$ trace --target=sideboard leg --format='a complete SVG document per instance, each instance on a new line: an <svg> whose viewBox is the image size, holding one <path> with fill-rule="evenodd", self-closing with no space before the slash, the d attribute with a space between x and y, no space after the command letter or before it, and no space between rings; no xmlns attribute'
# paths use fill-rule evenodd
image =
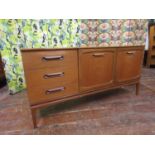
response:
<svg viewBox="0 0 155 155"><path fill-rule="evenodd" d="M139 81L137 84L136 82L136 95L139 95L140 85Z"/></svg>
<svg viewBox="0 0 155 155"><path fill-rule="evenodd" d="M32 116L33 126L34 128L38 128L37 127L36 114L36 109L31 109Z"/></svg>

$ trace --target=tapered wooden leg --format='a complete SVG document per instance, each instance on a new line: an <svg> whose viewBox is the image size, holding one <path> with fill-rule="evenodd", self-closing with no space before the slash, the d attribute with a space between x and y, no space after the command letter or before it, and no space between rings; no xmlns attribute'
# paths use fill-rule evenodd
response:
<svg viewBox="0 0 155 155"><path fill-rule="evenodd" d="M36 115L36 109L31 109L32 116L33 126L35 128L37 128Z"/></svg>
<svg viewBox="0 0 155 155"><path fill-rule="evenodd" d="M139 95L140 83L138 83L140 82L136 83L136 95Z"/></svg>

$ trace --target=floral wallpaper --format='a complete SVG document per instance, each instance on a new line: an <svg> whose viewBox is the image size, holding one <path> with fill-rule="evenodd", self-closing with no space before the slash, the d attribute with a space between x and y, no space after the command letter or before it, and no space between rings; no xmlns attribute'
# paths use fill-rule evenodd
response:
<svg viewBox="0 0 155 155"><path fill-rule="evenodd" d="M55 47L66 47L79 46L79 36L78 38L79 30L80 20L68 19L63 20L61 19L47 19L43 20L43 19L38 20L30 19L0 19L0 51L2 56L2 60L4 64L4 67L8 85L9 87L10 93L13 94L22 90L26 87L24 76L23 66L21 57L20 48L34 48Z"/></svg>
<svg viewBox="0 0 155 155"><path fill-rule="evenodd" d="M23 66L21 57L20 48L25 48L64 47L69 47L92 46L117 46L140 45L144 45L145 43L148 21L143 19L127 19L129 20L121 19L114 20L112 19L76 19L40 19L36 20L32 19L0 19L0 53L1 53L8 85L11 95L22 90L26 87L24 76Z"/></svg>
<svg viewBox="0 0 155 155"><path fill-rule="evenodd" d="M84 20L81 20L81 24L80 27L81 31L80 38L81 42L81 46L121 46L140 45L144 45L147 33L148 25L148 20L142 19L127 19L129 20L123 19L88 19Z"/></svg>

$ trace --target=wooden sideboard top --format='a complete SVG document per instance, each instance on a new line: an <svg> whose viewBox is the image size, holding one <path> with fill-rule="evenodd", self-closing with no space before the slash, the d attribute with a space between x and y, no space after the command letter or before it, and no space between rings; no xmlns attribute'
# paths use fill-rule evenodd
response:
<svg viewBox="0 0 155 155"><path fill-rule="evenodd" d="M141 45L137 46L113 46L109 47L111 46L105 47L68 47L64 48L66 47L58 48L23 48L19 49L22 51L20 52L34 51L40 51L44 50L48 51L55 50L70 50L85 49L95 49L110 48L140 48L144 49L145 46L144 45Z"/></svg>

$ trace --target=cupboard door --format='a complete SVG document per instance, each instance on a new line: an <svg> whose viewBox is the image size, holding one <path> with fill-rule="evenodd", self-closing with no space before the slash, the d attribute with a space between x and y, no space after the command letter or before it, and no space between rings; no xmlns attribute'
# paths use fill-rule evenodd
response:
<svg viewBox="0 0 155 155"><path fill-rule="evenodd" d="M101 49L86 49L84 50L80 50L79 53L79 77L80 91L88 90L96 88L105 86L110 84L113 82L114 64L114 50L109 49L105 50Z"/></svg>
<svg viewBox="0 0 155 155"><path fill-rule="evenodd" d="M138 49L129 49L127 50L119 50L117 54L116 72L116 81L118 82L122 82L130 80L132 80L136 79L140 77L141 67L142 63L143 51Z"/></svg>

